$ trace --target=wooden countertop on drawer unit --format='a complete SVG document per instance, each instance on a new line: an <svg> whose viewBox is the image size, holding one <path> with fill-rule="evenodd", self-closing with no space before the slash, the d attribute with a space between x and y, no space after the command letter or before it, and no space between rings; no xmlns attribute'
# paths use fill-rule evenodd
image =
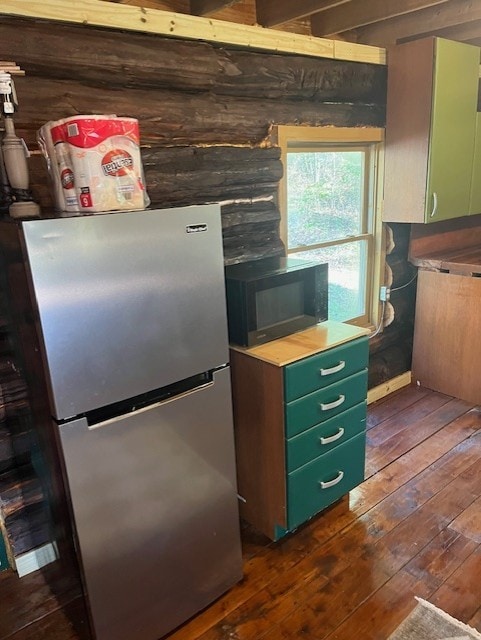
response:
<svg viewBox="0 0 481 640"><path fill-rule="evenodd" d="M369 335L370 331L364 328L333 321L326 321L306 330L257 346L249 348L244 348L231 345L232 349L280 367L287 365L298 360L321 352L360 337Z"/></svg>

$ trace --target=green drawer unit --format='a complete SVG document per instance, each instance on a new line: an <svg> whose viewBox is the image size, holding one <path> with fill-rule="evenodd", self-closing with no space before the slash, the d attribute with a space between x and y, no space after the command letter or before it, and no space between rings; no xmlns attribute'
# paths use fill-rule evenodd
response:
<svg viewBox="0 0 481 640"><path fill-rule="evenodd" d="M356 435L363 432L366 426L366 415L367 403L364 401L351 408L317 425L286 441L286 466L289 473L337 447Z"/></svg>
<svg viewBox="0 0 481 640"><path fill-rule="evenodd" d="M365 450L365 431L293 472L288 474L287 483L287 497L288 529L292 530L337 500L359 484L364 480Z"/></svg>
<svg viewBox="0 0 481 640"><path fill-rule="evenodd" d="M367 331L359 327L333 321L327 321L304 331L248 349L232 348L230 354L233 386L238 492L243 499L239 504L241 517L271 539L277 540L291 532L347 493L364 480L368 346Z"/></svg>
<svg viewBox="0 0 481 640"><path fill-rule="evenodd" d="M367 368L342 380L291 402L285 405L286 423L286 431L287 437L291 437L335 415L344 411L365 400L367 393Z"/></svg>
<svg viewBox="0 0 481 640"><path fill-rule="evenodd" d="M304 359L285 367L285 398L286 402L296 399L323 387L328 386L361 370L368 366L369 345L367 337L363 337L313 356Z"/></svg>

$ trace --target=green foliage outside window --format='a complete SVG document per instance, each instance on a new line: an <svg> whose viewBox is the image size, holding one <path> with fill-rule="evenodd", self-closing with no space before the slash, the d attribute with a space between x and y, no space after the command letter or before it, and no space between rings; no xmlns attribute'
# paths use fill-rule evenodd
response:
<svg viewBox="0 0 481 640"><path fill-rule="evenodd" d="M293 255L329 263L329 291L330 319L347 320L365 314L365 276L367 253L367 241L357 239L332 246L315 248L311 246L334 242L364 233L363 224L364 192L364 172L365 152L356 150L348 151L289 151L287 160L288 250L305 247L305 251Z"/></svg>

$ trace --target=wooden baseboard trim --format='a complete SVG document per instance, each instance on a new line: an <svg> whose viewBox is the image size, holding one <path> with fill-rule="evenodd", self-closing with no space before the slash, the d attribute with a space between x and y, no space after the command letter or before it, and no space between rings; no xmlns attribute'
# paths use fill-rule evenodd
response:
<svg viewBox="0 0 481 640"><path fill-rule="evenodd" d="M367 396L367 401L368 405L379 400L411 383L412 375L410 370L388 381L369 390Z"/></svg>
<svg viewBox="0 0 481 640"><path fill-rule="evenodd" d="M20 578L39 569L56 560L57 556L56 550L53 544L48 543L38 548L25 553L15 558L15 568Z"/></svg>

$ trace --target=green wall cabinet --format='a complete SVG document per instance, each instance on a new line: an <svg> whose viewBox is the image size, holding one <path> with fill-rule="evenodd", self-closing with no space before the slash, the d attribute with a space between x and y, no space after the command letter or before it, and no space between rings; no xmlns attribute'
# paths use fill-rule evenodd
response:
<svg viewBox="0 0 481 640"><path fill-rule="evenodd" d="M470 207L470 214L476 215L477 214L481 214L481 113L477 112L477 116L476 125L475 146L472 175Z"/></svg>
<svg viewBox="0 0 481 640"><path fill-rule="evenodd" d="M242 517L274 541L292 531L357 486L364 478L368 343L365 330L341 323L327 322L307 330L262 346L244 350L232 349L231 354L238 481L238 488L241 498L240 509Z"/></svg>
<svg viewBox="0 0 481 640"><path fill-rule="evenodd" d="M412 222L429 223L467 215L470 211L471 185L476 126L480 49L472 45L436 38L429 38L398 45L388 50L388 88L386 132L385 179L383 220L389 222Z"/></svg>

